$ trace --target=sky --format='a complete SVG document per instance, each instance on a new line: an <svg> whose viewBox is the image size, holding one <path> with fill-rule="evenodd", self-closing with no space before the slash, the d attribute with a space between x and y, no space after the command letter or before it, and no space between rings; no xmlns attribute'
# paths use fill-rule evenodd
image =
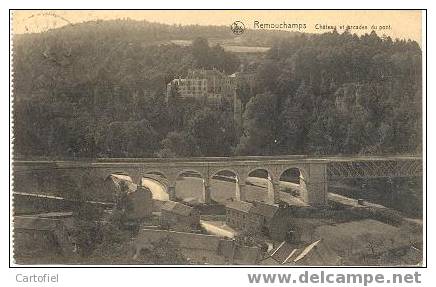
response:
<svg viewBox="0 0 436 287"><path fill-rule="evenodd" d="M292 24L305 24L306 28L299 32L316 33L328 32L332 29L318 29L322 26L336 26L338 31L342 33L341 25L367 26L367 29L351 29L352 33L362 34L371 32L373 25L380 36L384 34L393 38L411 39L421 43L421 11L403 10L282 10L204 10L199 11L190 10L93 10L22 10L13 12L13 21L12 25L13 33L19 34L41 32L66 25L95 20L105 20L129 18L133 20L145 20L159 23L188 25L192 24L205 25L221 25L230 26L235 21L242 21L247 29L255 29L254 22L277 24L283 23ZM295 29L287 29L291 31L299 31Z"/></svg>

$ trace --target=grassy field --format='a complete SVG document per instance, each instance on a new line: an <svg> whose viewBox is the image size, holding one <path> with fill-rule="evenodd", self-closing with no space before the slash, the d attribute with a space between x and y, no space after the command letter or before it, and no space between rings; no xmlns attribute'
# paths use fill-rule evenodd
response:
<svg viewBox="0 0 436 287"><path fill-rule="evenodd" d="M211 43L212 45L216 44L220 44L224 49L225 51L235 53L264 53L266 52L271 48L267 47L263 47L247 46L237 45L233 43L231 44L227 43L224 41L213 41L212 39ZM193 41L189 40L171 40L170 42L177 45L185 47L187 46L191 46Z"/></svg>

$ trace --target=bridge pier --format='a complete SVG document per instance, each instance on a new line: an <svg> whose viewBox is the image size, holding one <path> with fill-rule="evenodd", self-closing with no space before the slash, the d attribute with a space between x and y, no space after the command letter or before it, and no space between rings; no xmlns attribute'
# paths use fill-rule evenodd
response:
<svg viewBox="0 0 436 287"><path fill-rule="evenodd" d="M171 185L167 187L168 191L169 199L170 200L174 201L176 198L176 192L175 185Z"/></svg>
<svg viewBox="0 0 436 287"><path fill-rule="evenodd" d="M209 204L211 203L211 194L210 185L208 181L204 180L203 187L203 197L204 203Z"/></svg>
<svg viewBox="0 0 436 287"><path fill-rule="evenodd" d="M247 188L246 184L241 182L238 182L236 186L236 200L239 201L244 201L246 200L246 196Z"/></svg>
<svg viewBox="0 0 436 287"><path fill-rule="evenodd" d="M271 204L275 203L274 202L274 186L271 180L269 178L267 181L267 194L265 202Z"/></svg>
<svg viewBox="0 0 436 287"><path fill-rule="evenodd" d="M272 180L268 180L267 183L267 197L266 202L270 204L275 204L280 202L280 198L279 181Z"/></svg>
<svg viewBox="0 0 436 287"><path fill-rule="evenodd" d="M305 200L305 202L312 206L323 206L327 205L327 183L321 182L311 182L307 184L307 196Z"/></svg>
<svg viewBox="0 0 436 287"><path fill-rule="evenodd" d="M312 206L323 206L327 205L328 180L327 179L327 165L323 163L324 164L310 164L309 168L310 174L309 178L304 182L302 184L302 190L304 191L302 195L302 199L307 203Z"/></svg>
<svg viewBox="0 0 436 287"><path fill-rule="evenodd" d="M280 202L280 196L279 181L272 181L272 185L273 189L272 194L272 202L270 203L276 204Z"/></svg>

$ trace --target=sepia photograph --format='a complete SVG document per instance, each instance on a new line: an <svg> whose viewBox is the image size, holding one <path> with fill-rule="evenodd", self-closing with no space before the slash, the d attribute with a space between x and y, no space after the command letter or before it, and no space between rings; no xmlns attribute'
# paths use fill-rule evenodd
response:
<svg viewBox="0 0 436 287"><path fill-rule="evenodd" d="M12 263L18 266L91 266L95 265L194 266L241 266L310 267L338 266L425 267L425 206L426 192L423 179L424 96L423 75L423 51L422 10L11 10L10 39L12 128L11 141L11 233Z"/></svg>

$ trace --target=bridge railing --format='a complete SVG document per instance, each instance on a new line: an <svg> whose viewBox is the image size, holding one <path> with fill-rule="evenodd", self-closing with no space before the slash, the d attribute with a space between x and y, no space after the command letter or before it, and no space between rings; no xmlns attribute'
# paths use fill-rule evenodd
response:
<svg viewBox="0 0 436 287"><path fill-rule="evenodd" d="M393 160L361 161L342 161L330 162L327 167L327 171L329 179L338 178L370 178L393 177L391 178L400 177L407 177L422 176L423 170L422 160L413 159L411 160Z"/></svg>

